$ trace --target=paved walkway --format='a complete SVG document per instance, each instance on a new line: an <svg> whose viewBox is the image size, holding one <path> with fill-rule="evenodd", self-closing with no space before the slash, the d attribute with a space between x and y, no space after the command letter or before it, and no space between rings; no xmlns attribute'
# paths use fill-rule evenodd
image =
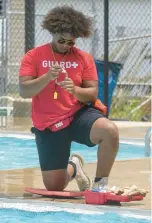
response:
<svg viewBox="0 0 152 223"><path fill-rule="evenodd" d="M141 122L123 121L112 121L118 126L119 130L120 138L122 137L133 138L144 138L149 127L152 127L152 123L150 122ZM10 127L9 125L8 129L0 129L0 133L2 132L9 133L7 132L20 133L30 133L30 129L32 125L31 119L29 118L15 118L7 121L9 122L7 123L11 122Z"/></svg>

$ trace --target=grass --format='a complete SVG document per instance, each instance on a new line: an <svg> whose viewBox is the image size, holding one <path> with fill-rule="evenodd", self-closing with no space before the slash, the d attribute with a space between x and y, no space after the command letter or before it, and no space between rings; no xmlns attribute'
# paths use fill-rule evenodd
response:
<svg viewBox="0 0 152 223"><path fill-rule="evenodd" d="M108 116L112 119L121 119L132 121L141 121L144 116L148 116L150 122L150 108L145 106L140 108L132 114L131 113L132 109L133 110L143 102L145 100L143 99L138 98L126 99L122 97L120 98L115 97L114 96L113 101L110 111L110 116Z"/></svg>

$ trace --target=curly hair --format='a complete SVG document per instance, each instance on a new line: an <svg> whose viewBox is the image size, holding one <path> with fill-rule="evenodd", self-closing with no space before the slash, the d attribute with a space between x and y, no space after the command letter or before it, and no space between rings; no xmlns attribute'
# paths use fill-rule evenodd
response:
<svg viewBox="0 0 152 223"><path fill-rule="evenodd" d="M50 11L49 12L44 19L43 24L42 22L42 27L47 30L51 33L69 33L75 37L75 38L82 37L89 37L92 33L92 21L90 17L88 17L82 13L73 9L73 8L68 6L65 6L61 7L57 7L53 9Z"/></svg>

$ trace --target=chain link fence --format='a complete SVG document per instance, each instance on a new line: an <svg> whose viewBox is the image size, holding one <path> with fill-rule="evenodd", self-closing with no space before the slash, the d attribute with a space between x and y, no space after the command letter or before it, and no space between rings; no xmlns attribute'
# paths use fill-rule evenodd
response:
<svg viewBox="0 0 152 223"><path fill-rule="evenodd" d="M104 50L104 1L102 0L40 0L30 1L18 0L1 0L0 3L0 88L0 127L11 129L13 128L18 129L28 130L31 125L31 99L21 99L19 95L18 78L18 72L21 60L26 50L31 48L51 41L51 35L46 31L41 28L42 21L47 12L56 6L69 5L93 18L94 28L94 35L88 39L78 39L77 46L93 55L96 60L103 60ZM115 0L109 0L109 59L110 63L117 63L123 66L119 73L116 87L113 93L112 102L109 115L110 119L140 121L150 121L151 109L151 73L150 65L151 61L150 54L151 25L150 16L150 8L151 4L150 0L131 0L127 1ZM113 72L109 73L109 82L113 77ZM26 2L31 2L30 5Z"/></svg>
<svg viewBox="0 0 152 223"><path fill-rule="evenodd" d="M113 102L111 111L110 116L112 118L121 118L126 120L143 121L150 121L151 111L151 68L151 36L150 23L151 25L150 16L150 1L146 0L136 0L122 1L110 0L109 15L110 15L109 30L109 46L110 50L109 55L110 55L109 60L114 61L118 61L123 64L123 68L120 73L118 82L116 90L113 96Z"/></svg>

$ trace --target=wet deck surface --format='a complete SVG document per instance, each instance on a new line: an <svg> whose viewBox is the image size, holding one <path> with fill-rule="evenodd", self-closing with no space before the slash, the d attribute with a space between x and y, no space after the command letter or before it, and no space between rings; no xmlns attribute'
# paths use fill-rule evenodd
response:
<svg viewBox="0 0 152 223"><path fill-rule="evenodd" d="M143 159L133 160L120 161L116 161L111 172L109 179L109 186L113 186L113 185L121 187L130 186L134 184L139 188L148 190L149 192L145 198L141 201L137 201L125 203L121 203L122 207L134 208L139 209L151 209L151 158L144 158ZM24 187L44 188L42 181L41 173L39 168L30 168L28 169L20 169L16 170L0 171L0 198L10 198L8 199L17 198L21 198L25 200L38 200L42 201L44 200L48 202L51 201L86 204L84 198L67 199L45 198L41 196L37 195L33 195L24 191ZM151 123L137 122L115 122L119 129L120 138L140 138L144 139L147 130L151 125ZM27 120L24 124L22 119L22 124L16 130L13 126L12 132L18 131L18 133L25 133L29 131L31 124L27 122ZM86 164L84 168L91 178L93 179L95 175L96 166L95 162L90 164ZM66 189L68 190L77 191L78 189L76 182L72 181ZM3 132L8 133L8 130L0 131L2 134ZM24 126L28 123L27 128Z"/></svg>
<svg viewBox="0 0 152 223"><path fill-rule="evenodd" d="M149 192L145 198L141 201L136 201L132 202L122 203L121 202L122 206L131 208L144 209L151 209L151 198L150 185L151 167L150 169L151 159L149 158L144 158L144 159L120 161L116 161L111 172L109 180L109 185L111 186L115 185L120 187L131 186L134 184L139 188L148 190ZM4 171L0 171L0 198L21 198L29 200L29 199L51 201L65 202L74 203L78 203L85 204L84 198L67 199L63 198L64 199L58 198L48 198L37 195L33 195L29 193L24 191L24 187L45 188L42 182L41 173L39 168L30 168L28 169L24 169ZM93 179L95 174L96 164L92 163L93 164L86 164L84 168L91 178ZM76 182L72 181L66 189L69 190L77 191L78 189Z"/></svg>

